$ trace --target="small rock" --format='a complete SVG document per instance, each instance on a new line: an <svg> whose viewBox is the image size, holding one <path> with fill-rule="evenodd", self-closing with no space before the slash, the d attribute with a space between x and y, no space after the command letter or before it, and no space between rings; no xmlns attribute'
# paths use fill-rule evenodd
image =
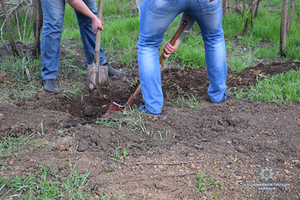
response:
<svg viewBox="0 0 300 200"><path fill-rule="evenodd" d="M54 151L58 150L57 149L57 147L53 147L49 150Z"/></svg>
<svg viewBox="0 0 300 200"><path fill-rule="evenodd" d="M227 165L226 168L230 169L231 168L230 165Z"/></svg>
<svg viewBox="0 0 300 200"><path fill-rule="evenodd" d="M241 180L243 178L240 176L236 176L237 181L238 180Z"/></svg>
<svg viewBox="0 0 300 200"><path fill-rule="evenodd" d="M295 164L299 164L300 162L299 160L293 160L292 162Z"/></svg>
<svg viewBox="0 0 300 200"><path fill-rule="evenodd" d="M163 120L164 121L166 121L167 117L168 116L163 117L162 121ZM1 117L1 116L0 115L0 117Z"/></svg>
<svg viewBox="0 0 300 200"><path fill-rule="evenodd" d="M9 164L11 166L15 163L12 161L10 161Z"/></svg>
<svg viewBox="0 0 300 200"><path fill-rule="evenodd" d="M195 164L193 162L191 165L191 169L195 170L193 169L195 169Z"/></svg>
<svg viewBox="0 0 300 200"><path fill-rule="evenodd" d="M291 173L289 171L289 170L288 171L287 169L283 171L287 174Z"/></svg>
<svg viewBox="0 0 300 200"><path fill-rule="evenodd" d="M238 140L237 139L233 139L232 143L233 142L235 144L239 143L238 142Z"/></svg>
<svg viewBox="0 0 300 200"><path fill-rule="evenodd" d="M245 148L246 147L239 145L241 146L238 146L237 150L240 152L244 152Z"/></svg>
<svg viewBox="0 0 300 200"><path fill-rule="evenodd" d="M161 182L157 182L156 184L155 182L155 187L158 189L168 189L168 185Z"/></svg>
<svg viewBox="0 0 300 200"><path fill-rule="evenodd" d="M4 114L0 113L0 117L3 117L3 115Z"/></svg>
<svg viewBox="0 0 300 200"><path fill-rule="evenodd" d="M231 141L227 141L227 144L232 144L232 142Z"/></svg>
<svg viewBox="0 0 300 200"><path fill-rule="evenodd" d="M154 116L149 119L149 120L153 122L157 121L158 120L158 116Z"/></svg>
<svg viewBox="0 0 300 200"><path fill-rule="evenodd" d="M164 166L162 165L158 165L159 170L160 169L164 169Z"/></svg>
<svg viewBox="0 0 300 200"><path fill-rule="evenodd" d="M89 144L84 140L85 141L79 142L77 151L79 152L83 152L89 149Z"/></svg>

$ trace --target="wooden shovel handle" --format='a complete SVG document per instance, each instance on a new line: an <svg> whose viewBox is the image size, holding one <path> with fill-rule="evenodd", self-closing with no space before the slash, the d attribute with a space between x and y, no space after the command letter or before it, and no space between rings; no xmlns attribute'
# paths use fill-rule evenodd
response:
<svg viewBox="0 0 300 200"><path fill-rule="evenodd" d="M177 30L174 35L170 41L170 43L172 46L176 43L175 42L178 38L184 29L186 27L187 23L186 21L183 21L180 26ZM134 104L136 98L141 94L141 85L139 85L139 86L132 96L128 101L126 105L126 106L129 105L133 105L133 102ZM165 57L163 55L163 53L162 53L159 58L159 60L160 64L161 64Z"/></svg>
<svg viewBox="0 0 300 200"><path fill-rule="evenodd" d="M100 47L101 33L100 29L98 29L96 34L96 38L95 51L99 51L100 49ZM99 0L98 11L98 18L102 21L103 5L103 0Z"/></svg>
<svg viewBox="0 0 300 200"><path fill-rule="evenodd" d="M173 46L180 35L184 29L186 27L187 23L186 21L183 21L180 26L177 30L172 38L171 37L170 44ZM164 51L160 56L159 59L160 63L160 65L165 57L163 55Z"/></svg>

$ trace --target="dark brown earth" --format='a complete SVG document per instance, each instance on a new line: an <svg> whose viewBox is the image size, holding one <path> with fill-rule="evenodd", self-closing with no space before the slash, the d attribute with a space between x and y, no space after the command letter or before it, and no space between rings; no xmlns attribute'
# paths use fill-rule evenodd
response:
<svg viewBox="0 0 300 200"><path fill-rule="evenodd" d="M209 83L205 69L187 69L182 70L175 69L163 69L162 74L163 89L165 100L162 115L157 117L131 112L127 115L113 114L110 118L117 120L117 125L108 127L95 123L62 129L63 125L102 118L112 101L124 105L138 86L138 71L126 69L128 77L111 77L108 83L96 91L90 91L83 87L80 95L38 93L30 99L15 103L0 103L0 136L20 137L22 134L43 133L40 139L36 136L32 143L33 147L41 142L50 144L37 149L26 148L18 154L18 158L2 158L1 166L11 165L14 170L1 172L2 177L7 178L41 169L41 162L48 167L53 160L52 170L59 175L66 176L71 172L70 165L75 165L79 173L92 172L88 177L91 181L81 190L88 191L99 196L120 191L119 198L150 199L213 199L214 195L220 194L215 199L273 199L295 199L300 199L300 141L299 136L300 112L300 103L281 105L236 99L233 94L222 104L210 104L207 89ZM298 70L300 62L284 62L267 65L261 64L239 73L228 70L227 89L234 88L248 88L259 79L285 72L292 69ZM289 183L291 187L277 188L275 192L261 191L253 187L244 187L242 183L264 183L258 174L266 167L272 168L275 173L270 183ZM177 103L178 97L185 95L195 96L201 108L197 111ZM205 185L207 193L198 193L198 176L200 172L220 183ZM136 106L143 105L142 96L136 102ZM124 156L121 151L127 148L128 155ZM107 172L112 164L115 170ZM118 155L121 155L117 163Z"/></svg>

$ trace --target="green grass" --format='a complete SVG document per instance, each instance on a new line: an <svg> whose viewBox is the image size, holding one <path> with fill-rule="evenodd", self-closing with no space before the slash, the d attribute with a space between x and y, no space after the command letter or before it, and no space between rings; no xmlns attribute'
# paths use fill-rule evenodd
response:
<svg viewBox="0 0 300 200"><path fill-rule="evenodd" d="M218 190L224 186L225 185L218 183L220 182L216 180L212 177L214 176L205 176L205 174L202 170L198 175L198 192L200 197L202 197L204 194L207 198L208 195L210 198L211 199L215 199L221 196L222 195L222 191Z"/></svg>
<svg viewBox="0 0 300 200"><path fill-rule="evenodd" d="M247 91L239 90L236 94L237 98L243 98L254 101L265 101L271 103L284 104L292 102L300 102L300 90L299 86L300 82L300 71L291 70L283 74L279 74L275 76L270 78L270 77L260 81L254 86L253 86Z"/></svg>
<svg viewBox="0 0 300 200"><path fill-rule="evenodd" d="M20 153L21 149L22 148L28 144L30 143L30 139L33 135L34 133L31 134L27 136L25 135L18 136L20 137L15 138L11 136L1 136L0 139L0 163L4 157L9 158L17 156L18 153Z"/></svg>
<svg viewBox="0 0 300 200"><path fill-rule="evenodd" d="M11 177L7 180L1 177L0 184L0 190L5 191L2 198L10 194L17 194L18 198L26 200L37 199L73 199L84 199L88 196L90 200L94 198L88 193L81 189L82 187L86 186L89 181L88 177L90 173L88 171L84 174L79 175L75 170L75 164L70 173L67 177L62 177L51 171L52 163L48 168L43 165L42 169L38 171L34 171L24 175L20 176Z"/></svg>

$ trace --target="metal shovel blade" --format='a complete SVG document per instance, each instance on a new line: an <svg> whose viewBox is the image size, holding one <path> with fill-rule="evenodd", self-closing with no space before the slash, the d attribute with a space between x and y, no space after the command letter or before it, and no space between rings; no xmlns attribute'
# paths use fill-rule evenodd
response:
<svg viewBox="0 0 300 200"><path fill-rule="evenodd" d="M98 86L100 86L105 82L108 80L108 68L109 67L105 66L97 65L99 66L95 66L98 68L97 77L96 76Z"/></svg>
<svg viewBox="0 0 300 200"><path fill-rule="evenodd" d="M106 113L110 114L114 112L118 112L124 110L125 108L125 106L120 105L115 102L113 102L106 112Z"/></svg>
<svg viewBox="0 0 300 200"><path fill-rule="evenodd" d="M93 63L92 65L88 65L87 80L87 84L89 88L90 89L92 90L97 87L97 71L98 71L95 65Z"/></svg>

